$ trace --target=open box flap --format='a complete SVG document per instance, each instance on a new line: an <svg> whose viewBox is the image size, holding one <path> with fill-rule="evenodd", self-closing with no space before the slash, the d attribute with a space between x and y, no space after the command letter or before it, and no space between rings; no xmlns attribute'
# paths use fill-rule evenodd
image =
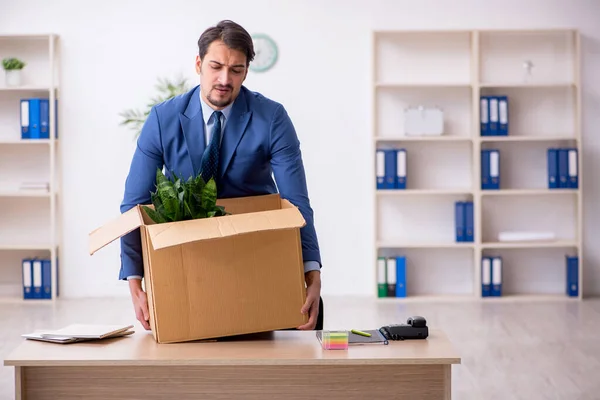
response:
<svg viewBox="0 0 600 400"><path fill-rule="evenodd" d="M281 209L251 213L216 217L149 225L147 226L150 239L155 250L196 241L220 238L253 232L304 227L306 223L300 212L295 206L288 206Z"/></svg>
<svg viewBox="0 0 600 400"><path fill-rule="evenodd" d="M127 234L143 225L143 218L139 206L136 206L127 211L111 221L96 229L89 234L89 252L91 256L97 251L119 238Z"/></svg>

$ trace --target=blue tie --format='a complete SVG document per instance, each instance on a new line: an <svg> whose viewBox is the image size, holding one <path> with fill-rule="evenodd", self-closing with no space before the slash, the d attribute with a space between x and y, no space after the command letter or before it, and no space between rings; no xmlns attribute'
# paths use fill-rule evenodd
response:
<svg viewBox="0 0 600 400"><path fill-rule="evenodd" d="M219 160L219 151L221 139L221 119L222 111L214 111L213 116L215 120L211 135L210 143L203 155L202 160L201 175L205 182L208 182L213 177L215 181L217 180Z"/></svg>

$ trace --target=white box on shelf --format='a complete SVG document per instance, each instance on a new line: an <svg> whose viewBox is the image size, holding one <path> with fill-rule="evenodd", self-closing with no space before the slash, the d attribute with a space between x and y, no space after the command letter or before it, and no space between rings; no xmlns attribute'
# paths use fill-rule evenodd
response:
<svg viewBox="0 0 600 400"><path fill-rule="evenodd" d="M553 232L549 231L503 231L498 234L498 240L501 242L531 241L549 241L556 240L556 236Z"/></svg>
<svg viewBox="0 0 600 400"><path fill-rule="evenodd" d="M419 106L417 107L410 107L404 110L404 131L407 136L420 136L424 135L429 136L439 136L443 134L444 124L444 115L443 110L437 107L429 107Z"/></svg>

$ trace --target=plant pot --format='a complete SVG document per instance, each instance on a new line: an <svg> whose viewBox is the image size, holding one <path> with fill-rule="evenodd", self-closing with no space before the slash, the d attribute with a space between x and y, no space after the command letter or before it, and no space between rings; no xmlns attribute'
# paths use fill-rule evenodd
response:
<svg viewBox="0 0 600 400"><path fill-rule="evenodd" d="M5 83L7 87L11 87L20 86L21 84L21 70L6 70L5 73Z"/></svg>

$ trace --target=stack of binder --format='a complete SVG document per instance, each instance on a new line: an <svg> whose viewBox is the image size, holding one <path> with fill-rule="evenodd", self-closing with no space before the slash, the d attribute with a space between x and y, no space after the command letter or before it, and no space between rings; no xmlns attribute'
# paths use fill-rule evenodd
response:
<svg viewBox="0 0 600 400"><path fill-rule="evenodd" d="M497 297L502 296L502 267L503 262L502 257L496 256L483 256L481 263L481 273L482 297Z"/></svg>
<svg viewBox="0 0 600 400"><path fill-rule="evenodd" d="M21 139L49 139L49 99L45 98L27 98L20 100L20 117ZM57 107L55 107L55 121L57 122L58 118ZM56 135L58 138L58 129L55 129ZM57 100L54 105L58 105ZM57 128L57 123L55 125Z"/></svg>
<svg viewBox="0 0 600 400"><path fill-rule="evenodd" d="M396 257L378 257L377 268L377 273L378 297L406 297L407 293L406 288L406 269L407 265L405 256L398 256Z"/></svg>
<svg viewBox="0 0 600 400"><path fill-rule="evenodd" d="M474 242L474 226L473 203L472 201L459 201L455 203L455 220L456 242Z"/></svg>
<svg viewBox="0 0 600 400"><path fill-rule="evenodd" d="M406 149L384 149L376 149L376 185L377 189L406 189L407 180L406 177Z"/></svg>
<svg viewBox="0 0 600 400"><path fill-rule="evenodd" d="M549 148L547 151L547 162L548 184L549 189L578 189L578 148Z"/></svg>
<svg viewBox="0 0 600 400"><path fill-rule="evenodd" d="M505 95L499 95L497 96L490 95L486 96L480 96L480 136L507 136L509 133L508 97Z"/></svg>
<svg viewBox="0 0 600 400"><path fill-rule="evenodd" d="M51 259L27 258L22 260L22 273L23 295L23 299L52 299L52 280ZM58 294L58 287L57 289L57 296Z"/></svg>
<svg viewBox="0 0 600 400"><path fill-rule="evenodd" d="M481 190L500 190L500 151L497 149L483 149L481 152Z"/></svg>

